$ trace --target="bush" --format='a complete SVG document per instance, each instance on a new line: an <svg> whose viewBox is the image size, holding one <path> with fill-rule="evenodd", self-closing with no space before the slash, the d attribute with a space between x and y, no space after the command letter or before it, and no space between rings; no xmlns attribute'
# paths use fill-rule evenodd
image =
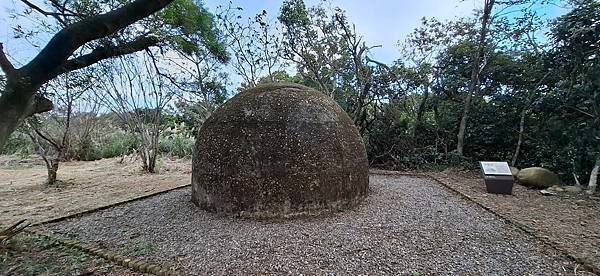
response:
<svg viewBox="0 0 600 276"><path fill-rule="evenodd" d="M14 131L8 139L5 144L3 148L0 148L0 154L8 154L6 155L16 154L22 156L30 156L33 152L33 143L28 135L20 131Z"/></svg>
<svg viewBox="0 0 600 276"><path fill-rule="evenodd" d="M129 133L122 131L110 134L104 137L97 145L98 156L101 158L108 158L120 156L132 153L140 146L140 140L135 134Z"/></svg>
<svg viewBox="0 0 600 276"><path fill-rule="evenodd" d="M161 136L159 143L159 152L182 158L191 157L194 144L194 138L190 136L181 133L165 136Z"/></svg>
<svg viewBox="0 0 600 276"><path fill-rule="evenodd" d="M74 155L76 159L83 161L91 161L95 160L100 159L100 155L91 138L86 138L81 141L73 146Z"/></svg>

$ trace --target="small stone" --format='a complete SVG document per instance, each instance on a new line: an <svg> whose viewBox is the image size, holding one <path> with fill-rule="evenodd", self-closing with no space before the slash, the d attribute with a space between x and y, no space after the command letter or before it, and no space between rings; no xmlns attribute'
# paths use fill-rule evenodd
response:
<svg viewBox="0 0 600 276"><path fill-rule="evenodd" d="M562 186L556 185L555 185L551 187L546 190L557 192L563 192L565 191Z"/></svg>
<svg viewBox="0 0 600 276"><path fill-rule="evenodd" d="M575 186L564 186L563 189L565 192L574 193L578 193L582 192L583 189L581 187Z"/></svg>
<svg viewBox="0 0 600 276"><path fill-rule="evenodd" d="M557 195L557 193L547 190L540 190L540 193L545 196L553 196Z"/></svg>

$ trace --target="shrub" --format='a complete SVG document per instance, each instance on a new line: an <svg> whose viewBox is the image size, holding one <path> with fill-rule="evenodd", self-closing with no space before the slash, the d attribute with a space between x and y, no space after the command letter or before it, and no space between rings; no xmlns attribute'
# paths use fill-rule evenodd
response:
<svg viewBox="0 0 600 276"><path fill-rule="evenodd" d="M194 144L194 138L190 136L186 135L182 133L179 133L166 136L161 136L159 143L159 152L182 158L191 157Z"/></svg>
<svg viewBox="0 0 600 276"><path fill-rule="evenodd" d="M3 148L0 148L0 154L16 154L22 156L28 156L32 154L33 150L33 143L28 135L20 131L15 131L8 139L5 144Z"/></svg>
<svg viewBox="0 0 600 276"><path fill-rule="evenodd" d="M140 146L140 140L135 134L129 133L122 131L118 131L120 132L113 133L106 136L98 142L97 148L100 158L108 158L120 156L132 153Z"/></svg>

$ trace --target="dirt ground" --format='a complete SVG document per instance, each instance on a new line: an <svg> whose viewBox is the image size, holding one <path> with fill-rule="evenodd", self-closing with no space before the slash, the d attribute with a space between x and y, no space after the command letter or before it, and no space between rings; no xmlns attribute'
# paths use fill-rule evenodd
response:
<svg viewBox="0 0 600 276"><path fill-rule="evenodd" d="M159 174L146 174L141 172L140 162L131 157L105 159L94 161L78 161L61 163L57 178L64 182L58 186L45 186L46 169L42 162L34 157L25 159L14 156L0 156L0 225L6 225L11 224L21 219L28 219L32 224L132 199L189 184L191 180L191 160L162 158L158 162Z"/></svg>
<svg viewBox="0 0 600 276"><path fill-rule="evenodd" d="M470 173L451 171L428 173L445 184L466 195L482 205L507 218L522 225L537 236L548 240L558 248L586 263L593 265L597 273L600 268L600 197L590 197L582 193L578 194L561 193L557 196L544 196L537 190L530 189L519 185L514 186L513 195L495 195L486 193L484 181L477 173Z"/></svg>

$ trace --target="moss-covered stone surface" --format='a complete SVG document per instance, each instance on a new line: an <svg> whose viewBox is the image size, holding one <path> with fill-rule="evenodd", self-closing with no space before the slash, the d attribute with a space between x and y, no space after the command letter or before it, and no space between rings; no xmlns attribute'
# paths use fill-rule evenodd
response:
<svg viewBox="0 0 600 276"><path fill-rule="evenodd" d="M194 151L192 174L192 202L204 209L220 213L266 216L275 216L324 210L343 209L354 205L368 194L368 162L362 139L347 114L330 98L315 90L295 84L270 84L241 92L226 103L207 120L199 131Z"/></svg>

